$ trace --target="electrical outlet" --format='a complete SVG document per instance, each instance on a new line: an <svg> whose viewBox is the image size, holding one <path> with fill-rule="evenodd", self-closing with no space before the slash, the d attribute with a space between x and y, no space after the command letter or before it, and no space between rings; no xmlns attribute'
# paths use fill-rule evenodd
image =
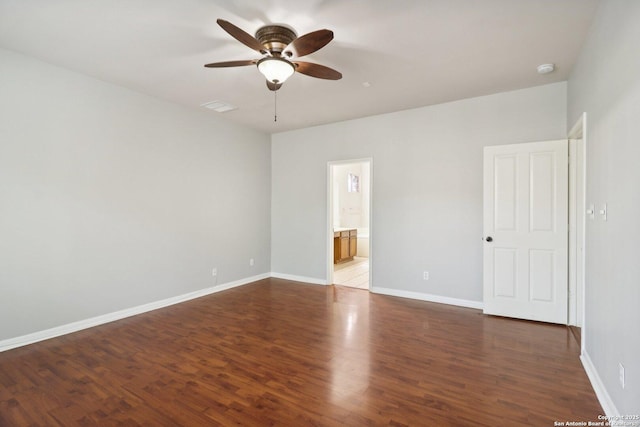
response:
<svg viewBox="0 0 640 427"><path fill-rule="evenodd" d="M424 271L423 274L423 280L429 280L429 273L428 271Z"/></svg>
<svg viewBox="0 0 640 427"><path fill-rule="evenodd" d="M623 389L625 388L625 370L624 366L620 363L619 364L619 380L620 384Z"/></svg>
<svg viewBox="0 0 640 427"><path fill-rule="evenodd" d="M212 276L215 277L217 276L217 268L213 268L212 271Z"/></svg>
<svg viewBox="0 0 640 427"><path fill-rule="evenodd" d="M249 261L249 265L252 266L254 266L254 260L252 257Z"/></svg>

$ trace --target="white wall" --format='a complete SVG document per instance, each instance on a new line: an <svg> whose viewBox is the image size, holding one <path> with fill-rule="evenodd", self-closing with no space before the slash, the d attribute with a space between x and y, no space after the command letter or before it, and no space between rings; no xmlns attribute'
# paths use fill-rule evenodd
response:
<svg viewBox="0 0 640 427"><path fill-rule="evenodd" d="M272 136L272 272L326 280L327 252L327 189L327 161L373 157L372 202L373 286L475 301L482 301L482 146L564 138L566 134L566 83L538 87L277 134ZM431 280L422 281L422 270L430 270Z"/></svg>
<svg viewBox="0 0 640 427"><path fill-rule="evenodd" d="M214 286L211 268L218 267L218 285L270 271L270 136L228 124L206 112L193 111L0 49L0 341L65 324ZM255 267L249 267L248 258L255 258Z"/></svg>
<svg viewBox="0 0 640 427"><path fill-rule="evenodd" d="M595 220L586 220L586 273L585 314L586 352L617 411L623 414L640 414L640 158L640 54L640 2L629 0L606 0L601 3L578 61L568 82L568 125L573 125L582 112L587 112L587 181L586 204L594 203L598 209L605 202L608 206L608 219L605 223L599 215ZM627 384L624 391L618 382L618 362L625 366Z"/></svg>

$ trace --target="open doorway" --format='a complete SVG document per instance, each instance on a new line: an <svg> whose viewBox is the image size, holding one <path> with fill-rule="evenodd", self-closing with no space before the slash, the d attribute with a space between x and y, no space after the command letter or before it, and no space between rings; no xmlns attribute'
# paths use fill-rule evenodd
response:
<svg viewBox="0 0 640 427"><path fill-rule="evenodd" d="M370 243L371 229L370 215L371 199L371 159L360 159L328 163L328 216L329 220L328 241L329 252L328 261L328 274L329 284L333 284L369 290L371 281Z"/></svg>

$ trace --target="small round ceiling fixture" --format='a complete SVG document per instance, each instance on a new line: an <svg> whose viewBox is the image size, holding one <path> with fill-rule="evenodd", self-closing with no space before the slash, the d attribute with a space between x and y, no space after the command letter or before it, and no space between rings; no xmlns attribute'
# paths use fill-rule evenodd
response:
<svg viewBox="0 0 640 427"><path fill-rule="evenodd" d="M555 65L551 63L547 64L542 64L537 67L537 72L540 74L545 74L553 72L555 69Z"/></svg>

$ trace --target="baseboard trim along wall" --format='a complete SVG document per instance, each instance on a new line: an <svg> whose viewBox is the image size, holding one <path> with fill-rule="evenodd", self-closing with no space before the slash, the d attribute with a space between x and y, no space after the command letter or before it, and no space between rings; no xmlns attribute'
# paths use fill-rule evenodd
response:
<svg viewBox="0 0 640 427"><path fill-rule="evenodd" d="M0 352L27 345L86 329L176 304L247 284L270 277L318 285L327 285L327 280L302 276L272 272L258 275L181 295L91 318L44 330L22 336L0 341ZM373 287L370 292L386 295L426 301L477 309L483 309L482 302L459 299L435 295L385 288Z"/></svg>
<svg viewBox="0 0 640 427"><path fill-rule="evenodd" d="M270 277L281 279L294 281L320 285L328 285L327 280L325 279L321 279L309 277L294 275L272 272Z"/></svg>
<svg viewBox="0 0 640 427"><path fill-rule="evenodd" d="M374 293L405 298L452 305L483 310L483 303L479 301L474 301L429 294L393 289L376 287L372 287L370 290Z"/></svg>
<svg viewBox="0 0 640 427"><path fill-rule="evenodd" d="M602 408L605 413L605 415L611 417L620 415L620 414L612 400L594 366L587 352L584 350L580 357L582 364Z"/></svg>
<svg viewBox="0 0 640 427"><path fill-rule="evenodd" d="M270 273L265 273L212 287L138 306L79 321L22 336L0 341L0 352L27 345L86 329L158 309L233 288L270 277Z"/></svg>

